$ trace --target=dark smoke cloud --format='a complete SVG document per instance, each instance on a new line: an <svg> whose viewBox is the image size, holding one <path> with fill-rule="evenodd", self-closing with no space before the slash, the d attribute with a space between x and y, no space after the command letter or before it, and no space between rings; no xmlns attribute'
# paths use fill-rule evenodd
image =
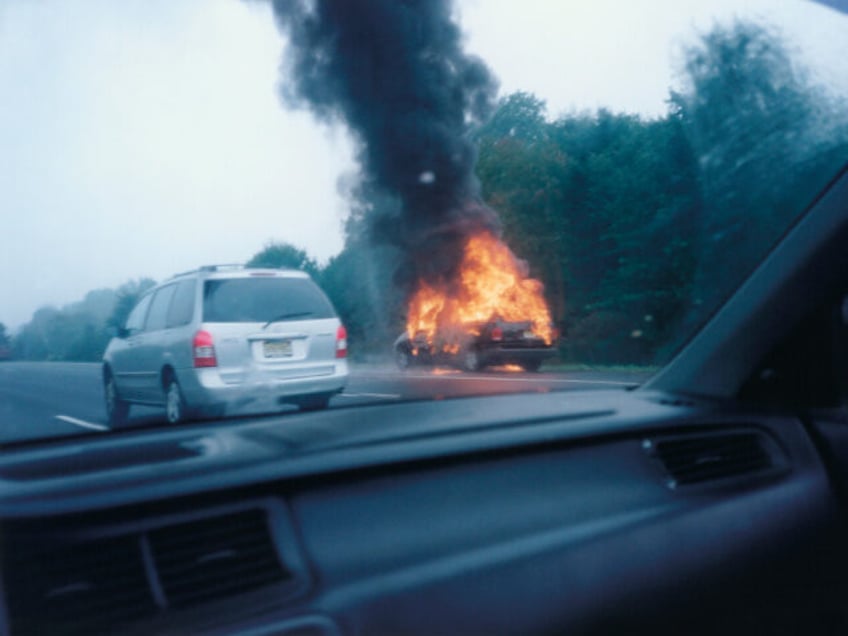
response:
<svg viewBox="0 0 848 636"><path fill-rule="evenodd" d="M285 63L282 93L289 105L308 106L320 119L345 122L359 140L359 160L366 180L401 200L396 216L375 213L368 220L372 236L402 249L401 278L410 283L421 277L433 282L449 279L456 265L463 239L470 233L485 228L498 231L497 216L481 202L474 170L476 151L468 135L470 127L489 116L498 85L482 61L463 52L461 31L451 18L451 0L273 0L277 22L290 39L290 48Z"/></svg>

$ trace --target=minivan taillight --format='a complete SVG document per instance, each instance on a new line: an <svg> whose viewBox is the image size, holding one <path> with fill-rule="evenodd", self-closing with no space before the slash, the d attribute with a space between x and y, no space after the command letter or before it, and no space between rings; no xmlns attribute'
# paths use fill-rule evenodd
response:
<svg viewBox="0 0 848 636"><path fill-rule="evenodd" d="M193 341L193 357L194 367L198 368L207 367L213 367L217 366L217 362L212 334L204 330L200 330L195 335Z"/></svg>
<svg viewBox="0 0 848 636"><path fill-rule="evenodd" d="M335 358L346 358L347 354L347 331L343 324L338 326L336 337L336 351Z"/></svg>

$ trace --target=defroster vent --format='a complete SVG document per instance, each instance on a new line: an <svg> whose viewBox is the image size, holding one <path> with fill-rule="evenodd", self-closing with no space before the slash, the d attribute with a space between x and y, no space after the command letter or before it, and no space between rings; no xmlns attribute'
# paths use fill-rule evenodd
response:
<svg viewBox="0 0 848 636"><path fill-rule="evenodd" d="M266 513L261 510L251 510L174 525L151 531L148 535L153 559L166 602L171 607L182 607L193 603L235 594L277 582L284 582L293 576L282 565L270 536Z"/></svg>
<svg viewBox="0 0 848 636"><path fill-rule="evenodd" d="M687 485L766 471L773 467L773 459L763 435L754 431L737 433L694 435L646 442L646 447L653 449L670 476L669 486Z"/></svg>
<svg viewBox="0 0 848 636"><path fill-rule="evenodd" d="M146 577L141 553L136 537L129 536L70 545L58 549L36 552L25 551L7 554L3 569L12 634L92 634L112 632L125 623L152 614L156 609Z"/></svg>

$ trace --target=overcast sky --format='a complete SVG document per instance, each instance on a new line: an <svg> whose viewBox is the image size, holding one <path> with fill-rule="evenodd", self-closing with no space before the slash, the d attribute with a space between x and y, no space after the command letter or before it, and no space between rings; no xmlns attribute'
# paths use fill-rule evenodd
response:
<svg viewBox="0 0 848 636"><path fill-rule="evenodd" d="M265 3L229 0L0 0L0 299L0 321L17 328L42 304L62 305L80 299L86 291L144 276L160 279L204 263L243 262L270 240L284 240L298 245L323 262L340 250L346 205L337 188L339 177L356 169L347 132L316 124L307 113L284 110L278 98L279 65L285 44ZM817 79L848 92L846 18L821 7L779 0L643 1L463 0L457 10L471 50L483 57L500 79L502 94L525 89L547 100L550 114L603 107L655 117L663 113L669 86L675 82L673 56L697 29L708 29L715 15L765 18L785 31L794 47L822 71Z"/></svg>

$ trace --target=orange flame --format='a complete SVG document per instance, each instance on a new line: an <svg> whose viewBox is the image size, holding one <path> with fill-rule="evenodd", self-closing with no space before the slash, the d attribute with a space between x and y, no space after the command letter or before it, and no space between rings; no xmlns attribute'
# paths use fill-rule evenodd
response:
<svg viewBox="0 0 848 636"><path fill-rule="evenodd" d="M470 237L465 246L457 283L454 289L438 288L422 282L410 303L406 330L412 339L423 334L431 344L436 339L445 351L458 350L458 343L477 332L479 324L498 319L509 322L530 322L533 333L550 345L554 337L550 313L543 296L542 282L528 277L526 265L516 257L506 245L490 233L484 232Z"/></svg>
<svg viewBox="0 0 848 636"><path fill-rule="evenodd" d="M431 370L431 374L435 376L452 375L461 373L461 371L456 369L451 369L439 367L436 367Z"/></svg>
<svg viewBox="0 0 848 636"><path fill-rule="evenodd" d="M490 371L498 371L508 373L517 373L525 371L525 369L519 365L515 364L506 364L490 367Z"/></svg>

